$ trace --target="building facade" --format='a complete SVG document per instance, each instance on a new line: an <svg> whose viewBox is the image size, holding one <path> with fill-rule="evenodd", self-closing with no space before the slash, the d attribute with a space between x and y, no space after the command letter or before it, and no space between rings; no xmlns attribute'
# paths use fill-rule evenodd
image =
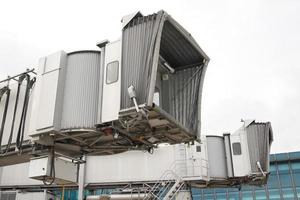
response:
<svg viewBox="0 0 300 200"><path fill-rule="evenodd" d="M292 152L286 153L272 154L270 158L270 174L268 184L262 187L244 186L239 190L238 188L226 188L204 189L198 189L196 188L192 189L193 196L193 200L237 200L241 199L246 200L263 200L267 199L278 200L284 199L285 200L294 200L300 199L300 152Z"/></svg>

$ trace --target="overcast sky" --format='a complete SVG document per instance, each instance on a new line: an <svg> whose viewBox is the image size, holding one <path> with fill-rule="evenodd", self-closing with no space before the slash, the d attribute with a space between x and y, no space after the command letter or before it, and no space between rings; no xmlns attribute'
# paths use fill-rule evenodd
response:
<svg viewBox="0 0 300 200"><path fill-rule="evenodd" d="M51 0L47 1L35 0L18 1L12 0L0 0L0 79L23 71L27 68L36 67L38 58L60 50L68 51L87 49L97 49L96 42L105 39L114 40L121 36L121 26L120 21L122 16L140 10L144 15L153 13L163 9L188 30L211 59L205 79L202 109L202 134L221 134L225 132L233 132L241 126L240 119L255 119L259 121L271 121L273 128L275 140L272 147L272 152L300 151L300 145L300 67L299 63L300 55L300 0L250 0L246 1L238 0L189 0L183 1L173 0L165 1L159 0L143 1L139 0L133 1L128 0L122 1L111 0L107 1L75 1Z"/></svg>

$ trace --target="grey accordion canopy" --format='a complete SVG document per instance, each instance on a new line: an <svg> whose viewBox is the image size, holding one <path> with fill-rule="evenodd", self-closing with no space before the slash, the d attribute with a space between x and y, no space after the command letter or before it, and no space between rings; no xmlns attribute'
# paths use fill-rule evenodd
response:
<svg viewBox="0 0 300 200"><path fill-rule="evenodd" d="M200 128L200 114L201 98L204 76L209 59L189 33L184 29L169 15L163 11L147 16L143 16L139 13L124 26L122 36L122 50L121 109L129 108L133 106L126 89L132 84L136 89L138 104L143 104L149 106L153 106L153 95L155 91L155 87L160 78L158 69L162 62L166 61L176 71L169 75L168 81L162 81L160 95L163 103L159 106L187 128L199 136Z"/></svg>

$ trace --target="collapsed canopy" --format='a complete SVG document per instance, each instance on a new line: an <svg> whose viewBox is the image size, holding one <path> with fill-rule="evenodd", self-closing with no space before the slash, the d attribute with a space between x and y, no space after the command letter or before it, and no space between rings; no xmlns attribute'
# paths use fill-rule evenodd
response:
<svg viewBox="0 0 300 200"><path fill-rule="evenodd" d="M132 84L136 90L138 104L152 107L153 99L159 77L159 68L161 61L176 71L168 76L168 83L164 82L162 85L161 97L169 101L160 106L187 128L191 130L195 133L200 131L200 107L203 81L207 64L209 59L188 32L184 30L181 26L164 11L161 11L155 14L147 16L143 16L139 13L127 20L123 28L122 41L122 70L121 109L131 108L133 105L127 93L127 88Z"/></svg>

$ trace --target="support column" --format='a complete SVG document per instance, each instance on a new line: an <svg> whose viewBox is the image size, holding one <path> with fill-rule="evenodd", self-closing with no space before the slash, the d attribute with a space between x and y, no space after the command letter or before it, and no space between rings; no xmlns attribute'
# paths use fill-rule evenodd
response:
<svg viewBox="0 0 300 200"><path fill-rule="evenodd" d="M82 165L81 163L79 167L78 178L78 200L83 200L84 198L84 194L85 178L85 167L86 163L82 163ZM86 159L85 155L82 159L83 160L85 161Z"/></svg>

